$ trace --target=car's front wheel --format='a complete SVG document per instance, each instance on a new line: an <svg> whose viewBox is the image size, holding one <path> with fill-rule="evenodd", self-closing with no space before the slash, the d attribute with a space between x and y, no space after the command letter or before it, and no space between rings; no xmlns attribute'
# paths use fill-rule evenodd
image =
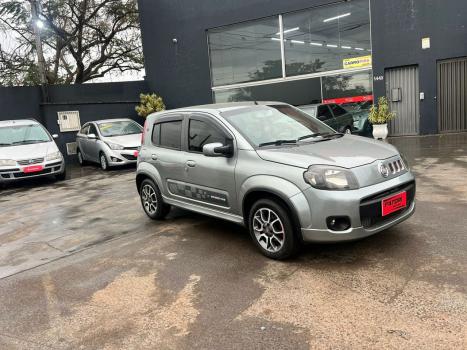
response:
<svg viewBox="0 0 467 350"><path fill-rule="evenodd" d="M164 202L162 196L159 189L152 180L148 179L144 179L141 184L139 192L142 205L146 214L153 220L160 220L164 218L169 213L171 206L165 203Z"/></svg>
<svg viewBox="0 0 467 350"><path fill-rule="evenodd" d="M295 227L285 207L278 202L270 199L260 199L251 208L249 216L249 228L250 234L253 240L262 253L266 256L273 259L285 259L290 257L298 251L299 243L295 233Z"/></svg>
<svg viewBox="0 0 467 350"><path fill-rule="evenodd" d="M101 152L100 155L100 165L102 169L102 170L106 171L109 170L109 166L107 158L104 153Z"/></svg>

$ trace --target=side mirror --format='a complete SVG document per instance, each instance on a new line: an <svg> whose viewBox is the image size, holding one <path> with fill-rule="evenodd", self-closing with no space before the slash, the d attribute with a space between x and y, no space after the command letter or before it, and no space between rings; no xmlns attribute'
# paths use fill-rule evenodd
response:
<svg viewBox="0 0 467 350"><path fill-rule="evenodd" d="M203 146L203 154L208 157L222 157L220 156L228 157L232 155L233 153L233 146L231 145L224 145L221 143L211 143Z"/></svg>
<svg viewBox="0 0 467 350"><path fill-rule="evenodd" d="M57 134L53 134L52 137L54 139L58 139L59 135Z"/></svg>
<svg viewBox="0 0 467 350"><path fill-rule="evenodd" d="M94 134L89 134L87 135L88 139L97 139L97 136Z"/></svg>

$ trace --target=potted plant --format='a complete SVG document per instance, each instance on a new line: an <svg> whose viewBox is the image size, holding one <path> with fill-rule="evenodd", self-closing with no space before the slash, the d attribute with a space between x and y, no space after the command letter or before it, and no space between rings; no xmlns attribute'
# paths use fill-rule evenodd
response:
<svg viewBox="0 0 467 350"><path fill-rule="evenodd" d="M150 113L157 112L165 110L165 105L161 97L153 93L154 94L140 94L140 104L134 108L140 117L146 118Z"/></svg>
<svg viewBox="0 0 467 350"><path fill-rule="evenodd" d="M368 119L373 126L373 137L376 139L381 139L385 140L388 135L388 130L387 123L396 117L395 113L390 111L389 108L388 102L386 97L379 97L377 106L376 104L371 107Z"/></svg>

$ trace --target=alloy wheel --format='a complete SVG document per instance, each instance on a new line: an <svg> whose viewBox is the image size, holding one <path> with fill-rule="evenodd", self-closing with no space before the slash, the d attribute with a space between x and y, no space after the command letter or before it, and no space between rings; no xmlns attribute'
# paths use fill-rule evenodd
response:
<svg viewBox="0 0 467 350"><path fill-rule="evenodd" d="M147 184L145 185L144 185L141 191L141 196L143 204L144 207L148 214L153 215L156 213L158 204L156 193L153 187Z"/></svg>
<svg viewBox="0 0 467 350"><path fill-rule="evenodd" d="M346 127L345 134L351 134L351 129L347 128Z"/></svg>
<svg viewBox="0 0 467 350"><path fill-rule="evenodd" d="M100 158L101 164L102 169L105 170L107 169L107 162L106 158L104 154L102 154Z"/></svg>
<svg viewBox="0 0 467 350"><path fill-rule="evenodd" d="M255 213L253 219L253 230L256 238L261 247L270 252L277 252L282 248L285 242L285 232L283 224L277 213L268 208L260 208Z"/></svg>

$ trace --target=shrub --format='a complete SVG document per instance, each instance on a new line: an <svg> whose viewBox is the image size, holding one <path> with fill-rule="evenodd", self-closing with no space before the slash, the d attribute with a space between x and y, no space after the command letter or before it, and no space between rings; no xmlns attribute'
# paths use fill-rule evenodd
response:
<svg viewBox="0 0 467 350"><path fill-rule="evenodd" d="M377 106L375 103L371 108L368 119L371 124L385 124L396 117L395 113L390 111L389 108L388 102L386 97L379 97Z"/></svg>
<svg viewBox="0 0 467 350"><path fill-rule="evenodd" d="M134 108L140 117L146 118L149 114L165 110L165 105L162 98L154 93L152 94L140 94L140 104Z"/></svg>

